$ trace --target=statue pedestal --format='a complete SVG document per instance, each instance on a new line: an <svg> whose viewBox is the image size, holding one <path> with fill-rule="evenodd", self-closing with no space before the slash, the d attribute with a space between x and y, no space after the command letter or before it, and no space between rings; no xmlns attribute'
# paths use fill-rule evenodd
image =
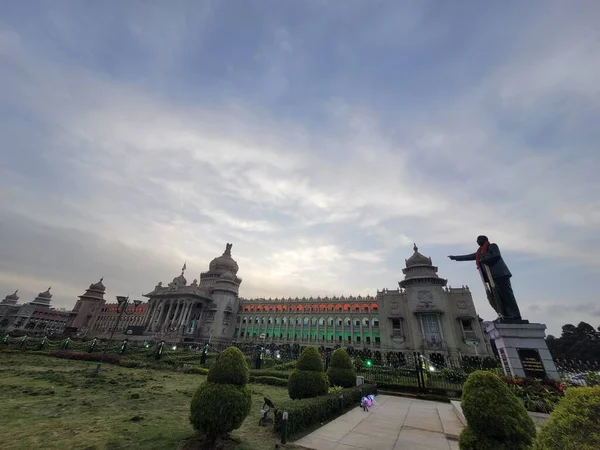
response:
<svg viewBox="0 0 600 450"><path fill-rule="evenodd" d="M546 325L538 323L501 323L487 322L484 324L486 333L494 342L499 354L504 372L508 376L543 379L547 378L558 380L559 374L545 341L545 333Z"/></svg>

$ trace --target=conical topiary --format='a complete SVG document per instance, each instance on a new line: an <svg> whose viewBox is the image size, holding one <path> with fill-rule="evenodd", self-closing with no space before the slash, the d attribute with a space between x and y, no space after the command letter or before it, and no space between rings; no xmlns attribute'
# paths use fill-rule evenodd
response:
<svg viewBox="0 0 600 450"><path fill-rule="evenodd" d="M460 450L522 450L529 449L536 434L535 427L522 402L512 393L507 385L495 374L487 371L475 371L469 375L464 385L461 403L462 409L468 425L461 433L459 441Z"/></svg>
<svg viewBox="0 0 600 450"><path fill-rule="evenodd" d="M329 388L329 384L327 376L323 371L323 364L320 356L316 348L312 347L305 348L297 362L296 369L291 372L288 381L288 392L291 399L309 398L327 394Z"/></svg>
<svg viewBox="0 0 600 450"><path fill-rule="evenodd" d="M329 382L331 386L340 386L346 388L348 388L356 386L356 373L350 357L344 349L338 348L333 352L327 372Z"/></svg>
<svg viewBox="0 0 600 450"><path fill-rule="evenodd" d="M240 427L250 411L252 400L250 391L246 386L249 376L249 371L247 363L241 351L234 347L227 347L219 356L209 371L207 381L198 388L192 399L190 407L190 421L196 430L204 434L213 442L220 437L224 437L230 432Z"/></svg>

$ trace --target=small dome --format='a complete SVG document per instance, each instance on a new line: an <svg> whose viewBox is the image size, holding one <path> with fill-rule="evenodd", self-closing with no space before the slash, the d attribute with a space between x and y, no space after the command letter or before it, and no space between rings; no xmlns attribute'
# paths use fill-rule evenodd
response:
<svg viewBox="0 0 600 450"><path fill-rule="evenodd" d="M51 287L49 287L46 291L38 294L39 299L40 298L44 298L48 299L52 298L52 294L50 292Z"/></svg>
<svg viewBox="0 0 600 450"><path fill-rule="evenodd" d="M91 290L100 291L104 292L106 288L105 287L102 282L103 282L103 276L99 281L99 282L91 284L89 288Z"/></svg>
<svg viewBox="0 0 600 450"><path fill-rule="evenodd" d="M239 269L237 262L231 257L231 250L232 244L227 244L225 251L222 256L216 258L211 261L209 265L209 270L212 272L218 272L222 273L227 271L232 272L235 276Z"/></svg>
<svg viewBox="0 0 600 450"><path fill-rule="evenodd" d="M183 274L183 273L179 276L174 278L173 280L173 284L177 286L185 286L187 283L187 281Z"/></svg>
<svg viewBox="0 0 600 450"><path fill-rule="evenodd" d="M235 276L232 272L228 271L224 271L220 276L221 279L226 280L231 280L231 281L235 280Z"/></svg>
<svg viewBox="0 0 600 450"><path fill-rule="evenodd" d="M432 261L430 257L427 257L418 252L418 248L415 243L413 248L414 254L410 258L406 260L406 267L409 267L423 265L432 265Z"/></svg>

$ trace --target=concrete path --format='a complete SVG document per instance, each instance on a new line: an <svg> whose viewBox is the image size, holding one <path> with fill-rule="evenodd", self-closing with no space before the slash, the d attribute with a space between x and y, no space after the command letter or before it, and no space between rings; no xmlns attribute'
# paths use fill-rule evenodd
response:
<svg viewBox="0 0 600 450"><path fill-rule="evenodd" d="M294 443L314 450L357 450L361 449L378 450L458 450L458 436L463 427L451 404L383 395L377 395L376 404L366 413L359 406Z"/></svg>

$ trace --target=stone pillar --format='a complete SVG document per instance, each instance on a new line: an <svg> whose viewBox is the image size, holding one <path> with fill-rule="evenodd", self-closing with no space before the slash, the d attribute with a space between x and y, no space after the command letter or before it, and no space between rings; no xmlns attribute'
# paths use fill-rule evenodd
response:
<svg viewBox="0 0 600 450"><path fill-rule="evenodd" d="M157 323L161 310L162 312L163 302L158 300L157 299L156 303L152 316L149 328L151 332L155 332L157 329Z"/></svg>
<svg viewBox="0 0 600 450"><path fill-rule="evenodd" d="M179 319L178 324L178 325L180 328L185 326L184 320L185 322L185 317L190 306L190 303L188 303L184 302L182 306L182 310L181 310Z"/></svg>
<svg viewBox="0 0 600 450"><path fill-rule="evenodd" d="M170 301L169 299L169 307L164 318L162 323L161 328L162 331L166 331L168 328L168 324L173 307L175 301L171 299Z"/></svg>
<svg viewBox="0 0 600 450"><path fill-rule="evenodd" d="M147 329L149 324L151 323L151 319L155 309L156 303L156 301L152 299L151 298L148 302L148 308L144 317L143 324L144 328Z"/></svg>
<svg viewBox="0 0 600 450"><path fill-rule="evenodd" d="M486 322L485 327L486 334L494 341L499 354L504 372L508 376L539 378L547 377L556 380L560 379L559 373L548 349L545 339L545 333L546 325L538 323L502 323Z"/></svg>
<svg viewBox="0 0 600 450"><path fill-rule="evenodd" d="M178 328L178 319L181 312L182 304L182 300L176 300L176 307L174 312L173 317L169 324L169 327L174 328Z"/></svg>

